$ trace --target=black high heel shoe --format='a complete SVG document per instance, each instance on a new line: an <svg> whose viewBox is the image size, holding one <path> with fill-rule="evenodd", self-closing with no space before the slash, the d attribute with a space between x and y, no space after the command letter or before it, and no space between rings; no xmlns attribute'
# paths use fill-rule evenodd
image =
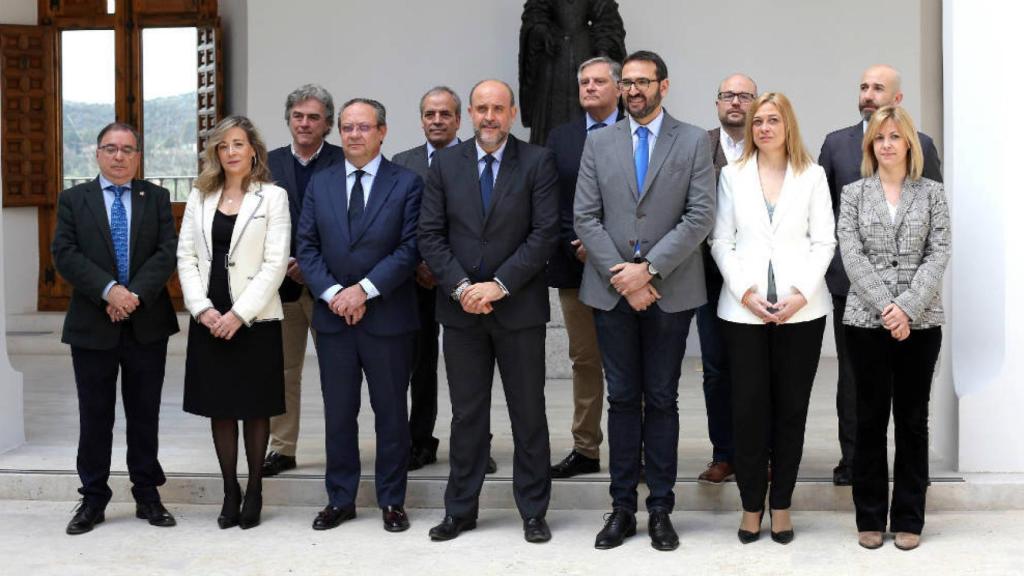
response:
<svg viewBox="0 0 1024 576"><path fill-rule="evenodd" d="M230 528L239 524L240 509L242 498L240 487L236 482L235 490L225 493L221 511L217 519L218 526L222 529Z"/></svg>
<svg viewBox="0 0 1024 576"><path fill-rule="evenodd" d="M778 532L771 530L771 539L777 543L785 545L791 543L795 536L794 530L791 527L791 529ZM771 518L771 511L768 512Z"/></svg>
<svg viewBox="0 0 1024 576"><path fill-rule="evenodd" d="M244 501L238 523L241 529L245 530L259 525L261 521L260 519L262 506L262 495L261 491L247 491L245 495Z"/></svg>
<svg viewBox="0 0 1024 576"><path fill-rule="evenodd" d="M738 538L742 544L749 544L758 540L760 536L760 525L763 518L764 510L762 510L759 516L758 531L755 532L742 529L738 529L737 534Z"/></svg>

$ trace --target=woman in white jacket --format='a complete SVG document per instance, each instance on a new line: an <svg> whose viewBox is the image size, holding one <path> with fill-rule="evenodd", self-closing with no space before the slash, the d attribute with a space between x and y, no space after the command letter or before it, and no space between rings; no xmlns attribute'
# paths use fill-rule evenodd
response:
<svg viewBox="0 0 1024 576"><path fill-rule="evenodd" d="M772 516L771 535L775 541L786 545L794 536L789 510L802 452L810 393L818 363L826 315L831 305L823 277L835 249L834 220L825 173L813 163L802 142L792 106L783 93L763 93L752 105L745 128L744 153L737 163L724 167L720 175L717 218L711 237L712 254L726 282L718 305L731 366L736 476L744 511L738 535L743 544L757 540L767 493ZM770 489L767 474L770 459L772 478Z"/></svg>
<svg viewBox="0 0 1024 576"><path fill-rule="evenodd" d="M233 115L221 121L212 132L203 153L203 168L187 201L178 247L178 271L185 303L193 319L190 324L185 375L184 410L210 418L214 443L224 482L224 503L217 523L222 529L237 525L245 529L259 524L262 504L261 468L269 437L269 417L284 413L283 360L281 328L282 306L277 292L286 272L290 239L290 218L286 191L270 183L266 147L249 119ZM249 477L243 503L236 475L239 419L242 423Z"/></svg>

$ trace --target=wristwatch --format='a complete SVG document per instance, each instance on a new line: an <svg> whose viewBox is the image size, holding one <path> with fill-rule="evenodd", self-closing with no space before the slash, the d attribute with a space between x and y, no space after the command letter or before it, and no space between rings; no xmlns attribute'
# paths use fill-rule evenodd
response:
<svg viewBox="0 0 1024 576"><path fill-rule="evenodd" d="M645 259L643 260L647 265L647 269L648 273L652 276L658 276L659 274L657 270L649 260Z"/></svg>

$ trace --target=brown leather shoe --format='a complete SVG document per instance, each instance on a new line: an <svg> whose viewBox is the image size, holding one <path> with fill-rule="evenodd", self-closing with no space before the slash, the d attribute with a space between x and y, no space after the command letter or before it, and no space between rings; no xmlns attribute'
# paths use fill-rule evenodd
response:
<svg viewBox="0 0 1024 576"><path fill-rule="evenodd" d="M879 531L862 531L858 533L858 541L859 545L867 549L875 549L880 548L883 544L883 534Z"/></svg>
<svg viewBox="0 0 1024 576"><path fill-rule="evenodd" d="M734 468L730 463L722 461L713 461L708 463L706 470L698 476L697 481L702 484L711 485L720 485L726 481L734 479Z"/></svg>
<svg viewBox="0 0 1024 576"><path fill-rule="evenodd" d="M897 532L895 535L895 545L898 549L906 551L912 550L918 547L920 543L920 536L921 535L907 532Z"/></svg>

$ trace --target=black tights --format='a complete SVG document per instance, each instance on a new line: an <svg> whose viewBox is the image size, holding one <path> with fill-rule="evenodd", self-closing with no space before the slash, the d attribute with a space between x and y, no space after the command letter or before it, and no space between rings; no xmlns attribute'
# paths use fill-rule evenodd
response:
<svg viewBox="0 0 1024 576"><path fill-rule="evenodd" d="M212 418L211 425L214 444L221 470L226 495L237 491L238 420ZM259 494L262 490L262 466L269 439L269 418L243 419L243 432L248 472L247 493Z"/></svg>

